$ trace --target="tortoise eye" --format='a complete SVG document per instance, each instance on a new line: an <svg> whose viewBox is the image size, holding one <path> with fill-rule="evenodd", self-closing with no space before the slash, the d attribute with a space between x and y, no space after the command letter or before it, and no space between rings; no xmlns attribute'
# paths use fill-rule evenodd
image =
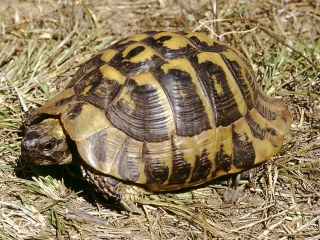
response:
<svg viewBox="0 0 320 240"><path fill-rule="evenodd" d="M51 142L46 142L48 143L45 143L43 147L43 151L50 151L54 148L55 144Z"/></svg>

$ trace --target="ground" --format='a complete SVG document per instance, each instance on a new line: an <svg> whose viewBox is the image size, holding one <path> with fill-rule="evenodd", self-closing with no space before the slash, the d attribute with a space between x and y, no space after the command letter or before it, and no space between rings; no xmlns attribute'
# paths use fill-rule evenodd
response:
<svg viewBox="0 0 320 240"><path fill-rule="evenodd" d="M0 161L0 239L218 239L320 239L320 79L320 2L312 0L291 1L263 0L250 1L238 0L202 0L198 1L170 0L131 1L127 0L68 1L33 1L2 0L0 4ZM203 31L215 38L235 46L247 56L257 75L258 84L270 95L275 95L284 98L293 117L290 134L280 152L266 163L250 172L252 176L252 181L242 181L236 190L229 187L225 179L186 191L152 195L142 207L144 215L131 214L119 209L93 192L89 186L73 178L66 171L56 175L53 168L48 174L24 164L20 158L21 127L23 116L28 109L39 106L65 86L79 64L120 38L142 31L159 29L174 30Z"/></svg>

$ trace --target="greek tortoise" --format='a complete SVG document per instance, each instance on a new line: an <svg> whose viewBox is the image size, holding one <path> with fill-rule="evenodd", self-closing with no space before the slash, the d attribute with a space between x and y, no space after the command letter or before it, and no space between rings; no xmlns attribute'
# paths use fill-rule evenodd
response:
<svg viewBox="0 0 320 240"><path fill-rule="evenodd" d="M234 48L212 39L202 33L184 32L173 33L162 31L152 31L134 35L115 43L83 64L75 74L66 88L29 116L24 123L25 133L22 143L22 158L33 164L42 165L77 163L81 167L83 177L107 197L113 197L128 210L135 210L135 204L142 195L150 191L168 191L198 185L227 174L235 173L252 167L257 164L265 161L278 152L289 130L291 118L289 111L281 100L269 97L258 88L253 71L242 54Z"/></svg>

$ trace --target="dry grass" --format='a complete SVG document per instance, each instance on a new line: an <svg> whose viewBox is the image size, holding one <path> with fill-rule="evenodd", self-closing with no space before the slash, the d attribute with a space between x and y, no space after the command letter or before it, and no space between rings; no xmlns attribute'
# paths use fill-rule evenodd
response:
<svg viewBox="0 0 320 240"><path fill-rule="evenodd" d="M31 1L5 0L0 3L0 190L0 239L210 239L214 238L239 239L320 239L320 63L320 2L312 0L292 1L263 0L249 1L202 1L164 0L132 1L127 0L115 1L107 0L91 1ZM249 59L257 73L260 86L271 95L275 94L284 98L293 116L290 136L279 154L255 171L254 178L251 184L243 184L236 190L227 187L224 181L183 192L154 195L143 206L144 215L132 215L117 209L93 193L89 187L63 172L66 177L49 177L37 170L18 165L20 152L20 126L24 111L31 107L37 107L63 88L79 64L114 41L130 34L150 29L187 30L201 30L237 46Z"/></svg>

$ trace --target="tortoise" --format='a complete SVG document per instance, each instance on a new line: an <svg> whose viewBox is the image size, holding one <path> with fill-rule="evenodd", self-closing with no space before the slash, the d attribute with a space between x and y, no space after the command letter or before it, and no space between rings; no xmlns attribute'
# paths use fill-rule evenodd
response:
<svg viewBox="0 0 320 240"><path fill-rule="evenodd" d="M289 130L291 119L290 113L281 99L269 97L257 86L255 74L244 56L233 47L212 39L203 33L189 32L150 31L132 35L113 44L81 65L64 90L29 115L24 123L24 136L22 142L22 158L32 164L47 165L76 163L80 166L83 177L107 198L113 198L129 211L135 211L137 203L144 193L174 190L202 184L224 175L241 172L267 160L279 151Z"/></svg>

